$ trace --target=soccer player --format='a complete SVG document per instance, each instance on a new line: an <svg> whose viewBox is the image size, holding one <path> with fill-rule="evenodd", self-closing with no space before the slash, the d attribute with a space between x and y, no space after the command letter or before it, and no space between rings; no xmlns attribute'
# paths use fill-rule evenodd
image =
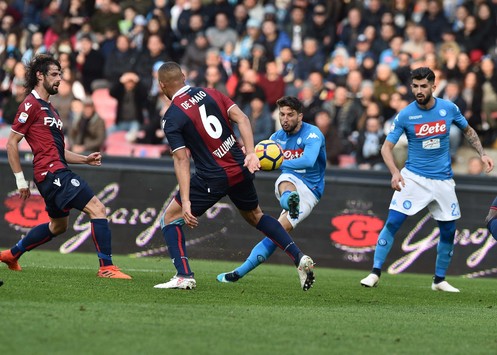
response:
<svg viewBox="0 0 497 355"><path fill-rule="evenodd" d="M465 118L453 102L433 97L435 75L432 70L426 67L421 67L411 72L411 89L416 100L400 111L394 120L392 127L381 150L384 160L392 175L391 186L395 191L392 197L386 222L378 237L375 253L372 272L359 282L366 287L374 287L378 285L383 264L392 246L395 234L408 216L414 215L426 206L438 224L440 232L433 281L431 287L433 291L460 292L445 280L446 272L452 257L456 225L455 221L460 218L460 209L455 191L449 146L449 133L452 123L462 130L466 139L479 154L486 167L487 174L493 169L493 160L485 154L480 141L474 129L469 126ZM392 151L402 133L405 133L408 141L408 158L401 172L395 164Z"/></svg>
<svg viewBox="0 0 497 355"><path fill-rule="evenodd" d="M177 63L168 61L160 67L158 79L162 92L172 101L163 118L163 127L173 153L175 171L179 186L179 191L167 208L162 219L162 230L170 256L177 271L176 275L168 282L156 285L155 288L179 289L192 289L196 287L195 275L190 268L186 251L183 225L193 228L198 226L198 217L222 198L227 195L239 210L242 217L250 224L265 234L279 247L285 251L296 265L302 288L306 292L314 281L314 263L310 257L303 254L279 222L274 218L263 213L258 202L258 197L253 182L254 172L260 169L260 163L254 151L254 142L249 119L233 101L214 89L191 87L185 84L185 77ZM245 155L233 134L232 122L237 123L245 148ZM195 167L195 173L190 176L190 151Z"/></svg>
<svg viewBox="0 0 497 355"><path fill-rule="evenodd" d="M271 135L270 139L275 141L283 148L285 159L281 166L282 173L275 182L275 194L283 210L278 220L288 233L308 216L319 201L324 191L324 177L326 165L326 158L325 139L322 133L316 126L303 122L303 105L296 97L286 96L277 100L281 129ZM271 256L277 247L270 238L266 237L254 247L246 261L232 272L219 274L216 279L221 282L236 282Z"/></svg>
<svg viewBox="0 0 497 355"><path fill-rule="evenodd" d="M38 55L28 64L26 72L26 92L29 93L18 109L7 143L8 160L15 177L20 196L24 200L30 196L30 189L21 168L18 144L24 137L33 151L34 181L45 202L50 222L33 227L13 248L0 252L0 261L5 262L10 270L21 271L18 261L22 254L48 242L55 237L67 230L70 210L74 208L84 212L89 216L91 224L91 233L98 255L100 266L97 276L107 278L132 279L129 275L122 272L113 264L111 254L111 235L106 214L106 208L83 179L69 169L68 163L101 166L101 153L95 152L86 156L74 153L65 149L63 130L63 124L56 110L49 101L50 95L56 95L62 78L61 66L59 62L49 55Z"/></svg>

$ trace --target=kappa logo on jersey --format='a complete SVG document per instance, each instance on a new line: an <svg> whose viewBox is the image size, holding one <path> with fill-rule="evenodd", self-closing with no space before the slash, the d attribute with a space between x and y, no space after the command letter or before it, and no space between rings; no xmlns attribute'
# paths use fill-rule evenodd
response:
<svg viewBox="0 0 497 355"><path fill-rule="evenodd" d="M27 103L24 103L25 109L27 112L30 108L31 106L32 108L32 104L28 102L26 102Z"/></svg>
<svg viewBox="0 0 497 355"><path fill-rule="evenodd" d="M302 156L303 154L303 150L301 149L297 149L299 150L284 150L284 158L285 160L292 159L296 159Z"/></svg>
<svg viewBox="0 0 497 355"><path fill-rule="evenodd" d="M44 125L48 125L51 127L55 126L56 127L61 130L62 130L63 125L62 120L47 116L45 117L44 118Z"/></svg>
<svg viewBox="0 0 497 355"><path fill-rule="evenodd" d="M310 139L314 138L317 139L319 138L317 134L312 132L311 132L306 139Z"/></svg>
<svg viewBox="0 0 497 355"><path fill-rule="evenodd" d="M415 124L415 133L417 137L428 137L446 133L447 131L446 122L443 120L438 120L440 121L436 121L422 124Z"/></svg>

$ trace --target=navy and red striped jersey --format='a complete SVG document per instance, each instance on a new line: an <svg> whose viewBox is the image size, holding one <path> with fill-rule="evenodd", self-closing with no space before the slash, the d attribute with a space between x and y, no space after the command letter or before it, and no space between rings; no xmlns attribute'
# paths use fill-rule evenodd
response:
<svg viewBox="0 0 497 355"><path fill-rule="evenodd" d="M33 161L34 173L34 180L39 183L45 179L46 173L68 168L65 158L65 145L63 131L62 132L63 124L56 110L50 103L41 99L37 92L33 90L19 106L18 110L11 128L16 133L23 135L32 150L34 157Z"/></svg>
<svg viewBox="0 0 497 355"><path fill-rule="evenodd" d="M170 146L173 152L179 149L186 148L190 150L195 166L196 173L203 179L225 179L231 187L243 180L246 175L247 169L243 167L245 156L233 132L232 126L227 113L235 104L231 99L214 89L185 86L173 96L171 105L166 112L162 120L163 128Z"/></svg>

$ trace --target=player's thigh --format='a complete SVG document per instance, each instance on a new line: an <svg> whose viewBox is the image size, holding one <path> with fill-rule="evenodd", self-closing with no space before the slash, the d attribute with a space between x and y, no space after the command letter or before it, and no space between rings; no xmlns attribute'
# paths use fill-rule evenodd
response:
<svg viewBox="0 0 497 355"><path fill-rule="evenodd" d="M238 209L243 218L250 224L254 226L258 223L263 214L263 213L259 205L257 193L252 179L246 179L232 187L231 186L228 192L228 196L230 199Z"/></svg>
<svg viewBox="0 0 497 355"><path fill-rule="evenodd" d="M435 220L440 221L450 221L458 219L461 217L460 209L455 189L455 182L451 179L446 180L439 180L433 181L434 200L428 206L430 212Z"/></svg>
<svg viewBox="0 0 497 355"><path fill-rule="evenodd" d="M402 174L405 184L400 191L395 191L392 197L389 208L409 216L415 215L419 211L428 206L433 199L433 193L431 189L430 179L427 179L411 172L406 169L402 169Z"/></svg>
<svg viewBox="0 0 497 355"><path fill-rule="evenodd" d="M302 182L297 177L291 174L283 173L278 178L275 182L275 195L278 200L280 200L281 196L282 193L286 191L293 191L298 190L298 182Z"/></svg>

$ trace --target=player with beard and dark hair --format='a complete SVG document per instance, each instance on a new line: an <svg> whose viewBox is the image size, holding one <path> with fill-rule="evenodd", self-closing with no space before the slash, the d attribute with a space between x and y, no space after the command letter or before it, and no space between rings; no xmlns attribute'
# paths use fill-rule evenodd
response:
<svg viewBox="0 0 497 355"><path fill-rule="evenodd" d="M477 134L474 129L469 126L467 121L456 105L450 101L434 97L435 83L435 73L427 67L420 67L411 72L411 90L416 100L401 110L395 118L391 129L381 150L383 158L392 175L391 186L395 191L391 200L387 220L379 235L375 251L372 272L359 282L366 287L374 287L378 285L382 267L393 244L395 234L408 216L412 216L427 206L440 229L440 238L438 243L434 277L431 287L433 291L460 292L445 280L446 273L452 257L456 225L455 221L461 217L459 205L455 190L449 145L449 135L452 122L461 130L472 147L477 151L485 165L487 174L493 169L493 160L485 154ZM402 171L397 168L392 151L399 138L404 132L408 141L408 158Z"/></svg>
<svg viewBox="0 0 497 355"><path fill-rule="evenodd" d="M34 181L45 202L50 221L32 228L12 249L0 252L0 261L6 263L10 270L21 271L18 260L24 252L29 251L47 242L67 230L70 210L75 208L87 214L90 218L92 238L96 248L100 264L97 276L107 278L132 279L113 265L111 253L111 234L106 214L106 208L93 192L86 182L68 168L68 163L101 166L101 152L95 152L86 156L74 153L65 149L63 130L63 124L57 111L49 101L50 96L57 94L62 77L61 64L50 55L38 55L27 66L25 87L28 94L18 109L7 144L8 160L15 177L20 197L24 200L30 197L30 187L25 179L21 166L18 144L24 138L30 146L34 157L33 161Z"/></svg>

